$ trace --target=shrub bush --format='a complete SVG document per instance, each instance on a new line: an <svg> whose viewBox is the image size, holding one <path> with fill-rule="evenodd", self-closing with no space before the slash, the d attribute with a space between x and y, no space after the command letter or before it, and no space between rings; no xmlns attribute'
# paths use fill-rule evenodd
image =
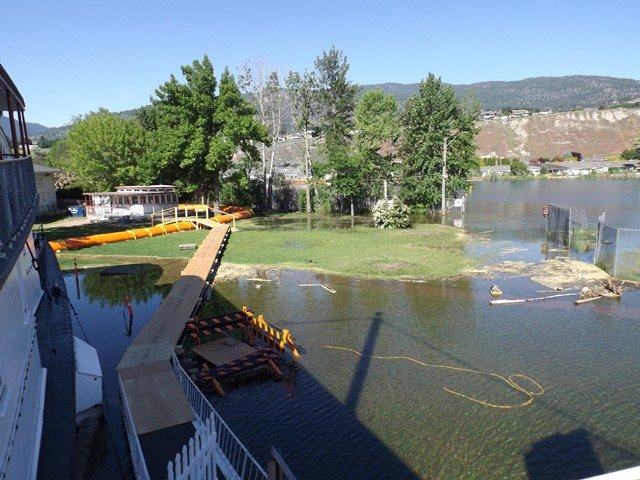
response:
<svg viewBox="0 0 640 480"><path fill-rule="evenodd" d="M400 228L408 228L411 226L409 216L409 208L397 198L390 200L380 200L373 206L373 213L374 225L379 228L387 229Z"/></svg>

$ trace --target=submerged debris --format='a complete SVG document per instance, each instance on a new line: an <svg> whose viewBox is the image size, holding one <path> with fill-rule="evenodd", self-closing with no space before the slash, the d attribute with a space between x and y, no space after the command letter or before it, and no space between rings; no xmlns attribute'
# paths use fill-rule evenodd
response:
<svg viewBox="0 0 640 480"><path fill-rule="evenodd" d="M501 275L516 276L528 276L533 281L553 290L560 291L572 288L579 288L585 284L589 285L601 283L610 279L609 275L595 265L572 260L562 257L558 257L538 263L533 263L506 261L484 267L480 272L492 277Z"/></svg>
<svg viewBox="0 0 640 480"><path fill-rule="evenodd" d="M576 302L576 304L581 304L596 300L600 298L620 298L622 294L622 287L620 282L616 282L612 279L608 279L604 283L590 286L583 287L580 293L580 297Z"/></svg>

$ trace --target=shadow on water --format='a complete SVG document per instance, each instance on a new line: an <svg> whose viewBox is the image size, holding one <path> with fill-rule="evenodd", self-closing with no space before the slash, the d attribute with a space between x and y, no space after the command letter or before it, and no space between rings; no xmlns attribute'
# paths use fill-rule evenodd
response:
<svg viewBox="0 0 640 480"><path fill-rule="evenodd" d="M566 434L558 434L548 437L533 444L530 451L526 453L525 460L529 480L577 480L606 473L605 472L595 452L589 432L583 429L578 429Z"/></svg>
<svg viewBox="0 0 640 480"><path fill-rule="evenodd" d="M278 446L296 477L305 479L348 478L363 478L416 479L420 478L412 469L362 423L356 412L360 397L367 381L371 359L365 355L372 355L383 319L381 312L377 312L371 321L363 353L353 374L348 392L344 400L337 398L299 364L281 365L285 376L282 389L272 389L269 382L257 382L237 388L230 387L227 398L209 397L214 406L255 458L264 466L270 457L271 445ZM223 296L216 292L205 309L209 314L220 307L219 314L240 309ZM290 422L288 411L303 411L307 414L297 420L297 428L283 430L278 426ZM250 405L258 401L260 408L239 411L237 405ZM313 404L308 404L307 394L312 391Z"/></svg>
<svg viewBox="0 0 640 480"><path fill-rule="evenodd" d="M382 312L376 312L367 335L363 349L353 376L345 404L346 407L355 412L357 408L358 402L364 386L371 361L371 357L374 353L376 340L377 340L382 322Z"/></svg>

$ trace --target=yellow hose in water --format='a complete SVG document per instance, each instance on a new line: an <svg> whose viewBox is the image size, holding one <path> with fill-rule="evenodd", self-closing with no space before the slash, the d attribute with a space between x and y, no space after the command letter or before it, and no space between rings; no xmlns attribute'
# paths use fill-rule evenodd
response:
<svg viewBox="0 0 640 480"><path fill-rule="evenodd" d="M507 377L496 373L446 365L426 363L410 357L402 356L387 356L365 355L353 349L345 347L327 345L323 345L324 348L350 352L362 357L384 360L403 360L415 363L422 366L427 367L445 369L469 373L475 373L496 378L508 385L511 388L522 393L528 397L526 401L513 405L502 405L492 403L472 397L450 389L446 387L442 387L449 393L455 395L485 406L501 409L509 409L522 407L530 405L536 396L543 394L544 390L542 386L528 376L521 374L512 374ZM526 389L515 381L516 378L522 378L527 380L537 387L538 391L531 391Z"/></svg>

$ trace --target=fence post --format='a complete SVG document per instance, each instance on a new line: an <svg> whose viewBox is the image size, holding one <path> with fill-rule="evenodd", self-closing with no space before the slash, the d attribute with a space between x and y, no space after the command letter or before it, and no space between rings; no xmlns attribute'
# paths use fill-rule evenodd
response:
<svg viewBox="0 0 640 480"><path fill-rule="evenodd" d="M619 238L620 228L616 227L616 243L615 248L614 261L613 276L615 277L617 276L617 272L618 258L620 248L619 242Z"/></svg>
<svg viewBox="0 0 640 480"><path fill-rule="evenodd" d="M597 265L599 260L601 245L601 237L602 227L601 222L602 221L598 220L596 232L596 245L594 255L594 265Z"/></svg>
<svg viewBox="0 0 640 480"><path fill-rule="evenodd" d="M568 226L568 231L567 235L568 239L568 257L571 258L571 250L572 230L572 209L569 209Z"/></svg>

